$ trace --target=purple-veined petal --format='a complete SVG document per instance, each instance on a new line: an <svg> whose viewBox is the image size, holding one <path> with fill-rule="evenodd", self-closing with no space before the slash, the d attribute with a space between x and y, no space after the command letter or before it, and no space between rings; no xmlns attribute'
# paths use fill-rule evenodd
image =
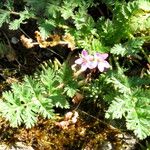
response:
<svg viewBox="0 0 150 150"><path fill-rule="evenodd" d="M101 57L100 53L96 53L95 52L94 57L97 58Z"/></svg>
<svg viewBox="0 0 150 150"><path fill-rule="evenodd" d="M92 62L88 62L88 64L87 64L89 69L93 69L97 67L97 61L90 61Z"/></svg>
<svg viewBox="0 0 150 150"><path fill-rule="evenodd" d="M103 54L97 53L94 54L95 59L101 60L105 60L108 56L108 54L106 53Z"/></svg>
<svg viewBox="0 0 150 150"><path fill-rule="evenodd" d="M87 61L94 61L94 56L90 55L89 54L86 58Z"/></svg>
<svg viewBox="0 0 150 150"><path fill-rule="evenodd" d="M108 56L108 54L106 53L102 54L101 53L101 57L104 59L106 59Z"/></svg>
<svg viewBox="0 0 150 150"><path fill-rule="evenodd" d="M88 56L88 52L85 50L84 49L81 53L83 57L87 57Z"/></svg>
<svg viewBox="0 0 150 150"><path fill-rule="evenodd" d="M79 64L79 65L83 63L84 62L83 58L78 58L80 59L75 60L75 64Z"/></svg>
<svg viewBox="0 0 150 150"><path fill-rule="evenodd" d="M94 59L99 62L104 60L100 53L96 53L95 55L94 53Z"/></svg>
<svg viewBox="0 0 150 150"><path fill-rule="evenodd" d="M82 63L81 68L82 71L84 71L88 68L87 63Z"/></svg>

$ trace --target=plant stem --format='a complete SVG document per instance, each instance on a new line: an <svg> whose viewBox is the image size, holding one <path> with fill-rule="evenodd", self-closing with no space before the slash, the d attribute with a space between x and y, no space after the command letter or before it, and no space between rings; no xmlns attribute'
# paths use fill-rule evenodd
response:
<svg viewBox="0 0 150 150"><path fill-rule="evenodd" d="M10 11L8 10L0 9L0 12L3 13L9 12L10 14L20 16L21 12ZM36 19L40 19L38 17L33 16L30 18Z"/></svg>
<svg viewBox="0 0 150 150"><path fill-rule="evenodd" d="M21 15L17 12L12 11L1 9L0 8L0 12L5 12L3 13L8 12L11 14L18 15Z"/></svg>

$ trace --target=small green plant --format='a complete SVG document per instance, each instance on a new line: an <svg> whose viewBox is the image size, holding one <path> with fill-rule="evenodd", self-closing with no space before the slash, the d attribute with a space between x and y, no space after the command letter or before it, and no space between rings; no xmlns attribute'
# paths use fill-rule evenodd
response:
<svg viewBox="0 0 150 150"><path fill-rule="evenodd" d="M126 126L128 130L133 130L135 134L138 138L143 139L150 135L149 128L150 130L150 117L149 113L150 105L149 106L150 98L150 90L144 87L148 87L150 83L150 79L148 75L142 78L136 77L138 76L132 77L127 77L124 73L124 72L121 68L117 70L119 71L109 71L105 74L100 75L99 79L96 80L89 84L88 88L85 89L87 96L87 98L91 99L98 103L106 102L108 107L105 116L108 119L125 119L126 121Z"/></svg>
<svg viewBox="0 0 150 150"><path fill-rule="evenodd" d="M22 123L26 125L27 128L31 128L37 122L38 116L42 116L45 118L55 118L54 107L65 108L69 108L69 97L73 97L78 87L73 85L78 85L72 79L72 82L73 86L67 83L70 83L71 78L66 78L67 74L71 75L66 67L63 74L62 72L62 75L59 75L60 70L55 70L50 67L45 67L43 66L41 71L37 75L37 72L34 78L33 78L29 76L25 76L23 82L21 83L16 83L12 84L11 89L11 91L7 91L3 93L1 101L0 112L1 112L3 117L10 121L10 125L14 127L19 127ZM63 85L62 87L59 85ZM66 91L67 95L65 93Z"/></svg>
<svg viewBox="0 0 150 150"><path fill-rule="evenodd" d="M111 103L106 113L106 118L119 119L123 118L123 116L126 120L126 123L127 129L132 130L134 131L135 135L141 139L143 139L150 135L149 133L150 125L149 127L150 121L149 123L150 118L149 113L150 105L149 107L150 90L148 89L144 89L142 86L145 80L146 81L148 82L144 85L148 85L150 81L150 77L138 78L140 77L131 78L124 75L123 71L120 71L115 74L113 72L108 79L105 81L114 89L114 93L116 93L113 98L112 96L111 99ZM135 79L139 82L134 83ZM142 84L140 85L139 81Z"/></svg>

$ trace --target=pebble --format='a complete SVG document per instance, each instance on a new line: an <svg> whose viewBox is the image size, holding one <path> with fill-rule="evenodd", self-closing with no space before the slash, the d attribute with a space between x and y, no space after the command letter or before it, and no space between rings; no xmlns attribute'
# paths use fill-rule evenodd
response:
<svg viewBox="0 0 150 150"><path fill-rule="evenodd" d="M11 146L9 146L5 144L1 144L0 146L0 150L35 150L30 146L25 145L21 142L17 142L15 145Z"/></svg>

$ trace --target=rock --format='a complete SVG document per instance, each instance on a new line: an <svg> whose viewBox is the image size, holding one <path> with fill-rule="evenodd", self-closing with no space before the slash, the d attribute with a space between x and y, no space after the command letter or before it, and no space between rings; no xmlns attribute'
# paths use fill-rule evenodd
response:
<svg viewBox="0 0 150 150"><path fill-rule="evenodd" d="M0 146L0 150L35 150L30 146L28 146L21 142L16 142L18 143L14 143L16 144L12 146L9 146L5 144L1 144Z"/></svg>

